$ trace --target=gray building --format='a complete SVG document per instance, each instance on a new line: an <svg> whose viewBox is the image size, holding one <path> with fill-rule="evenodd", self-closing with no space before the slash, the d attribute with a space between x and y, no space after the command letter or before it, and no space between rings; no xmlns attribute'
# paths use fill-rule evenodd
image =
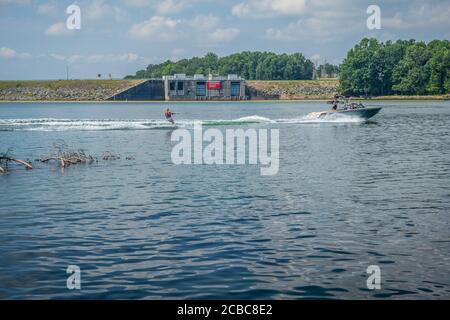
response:
<svg viewBox="0 0 450 320"><path fill-rule="evenodd" d="M215 76L211 75L207 76L201 75L187 76L184 74L175 74L175 75L163 77L164 86L165 100L240 100L246 99L245 90L245 79L242 78L236 75L220 76Z"/></svg>

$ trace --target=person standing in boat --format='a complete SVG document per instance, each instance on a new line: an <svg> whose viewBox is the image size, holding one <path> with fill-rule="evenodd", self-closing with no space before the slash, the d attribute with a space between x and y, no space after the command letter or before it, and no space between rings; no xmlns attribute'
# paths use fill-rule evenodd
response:
<svg viewBox="0 0 450 320"><path fill-rule="evenodd" d="M341 98L343 98L343 96L339 94L335 94L332 106L332 110L335 111L338 109L338 105Z"/></svg>
<svg viewBox="0 0 450 320"><path fill-rule="evenodd" d="M172 124L173 124L174 126L175 122L172 117L175 113L170 110L170 108L167 108L164 114L166 119Z"/></svg>
<svg viewBox="0 0 450 320"><path fill-rule="evenodd" d="M335 111L336 111L338 106L338 102L336 101L333 102L332 110Z"/></svg>

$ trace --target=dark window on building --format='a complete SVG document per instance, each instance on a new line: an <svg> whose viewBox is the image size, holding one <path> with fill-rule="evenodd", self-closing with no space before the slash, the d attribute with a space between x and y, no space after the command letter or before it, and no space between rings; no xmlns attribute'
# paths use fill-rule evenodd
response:
<svg viewBox="0 0 450 320"><path fill-rule="evenodd" d="M196 96L206 96L206 82L197 82L196 85Z"/></svg>
<svg viewBox="0 0 450 320"><path fill-rule="evenodd" d="M169 89L170 91L174 91L175 89L175 82L170 82L169 85Z"/></svg>
<svg viewBox="0 0 450 320"><path fill-rule="evenodd" d="M231 82L231 96L240 96L240 83L238 82Z"/></svg>
<svg viewBox="0 0 450 320"><path fill-rule="evenodd" d="M178 82L177 85L177 90L179 91L183 91L184 89L184 83L182 82Z"/></svg>

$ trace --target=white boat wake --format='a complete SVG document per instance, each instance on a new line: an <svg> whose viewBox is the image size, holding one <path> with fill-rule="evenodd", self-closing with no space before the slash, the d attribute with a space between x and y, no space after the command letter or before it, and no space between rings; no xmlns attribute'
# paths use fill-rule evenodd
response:
<svg viewBox="0 0 450 320"><path fill-rule="evenodd" d="M163 119L68 119L40 118L38 119L0 119L0 131L91 131L114 130L140 130L163 129L171 129L175 127ZM194 120L182 119L176 120L176 127L188 128L192 127L196 124L201 124L204 126L223 126L251 124L296 124L319 123L350 123L361 122L362 119L354 117L341 117L334 119L316 119L310 116L305 116L297 118L285 119L277 119L273 120L262 116L254 115L235 119L199 120Z"/></svg>

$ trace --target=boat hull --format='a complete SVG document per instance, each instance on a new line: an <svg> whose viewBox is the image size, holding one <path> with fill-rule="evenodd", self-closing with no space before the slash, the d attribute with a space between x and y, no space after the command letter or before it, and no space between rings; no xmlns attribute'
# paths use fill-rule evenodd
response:
<svg viewBox="0 0 450 320"><path fill-rule="evenodd" d="M358 117L364 119L368 119L376 115L382 108L380 107L368 107L370 108L365 108L348 110L328 111L320 113L319 118L329 117L331 116L332 117L336 115L342 115L354 117Z"/></svg>

